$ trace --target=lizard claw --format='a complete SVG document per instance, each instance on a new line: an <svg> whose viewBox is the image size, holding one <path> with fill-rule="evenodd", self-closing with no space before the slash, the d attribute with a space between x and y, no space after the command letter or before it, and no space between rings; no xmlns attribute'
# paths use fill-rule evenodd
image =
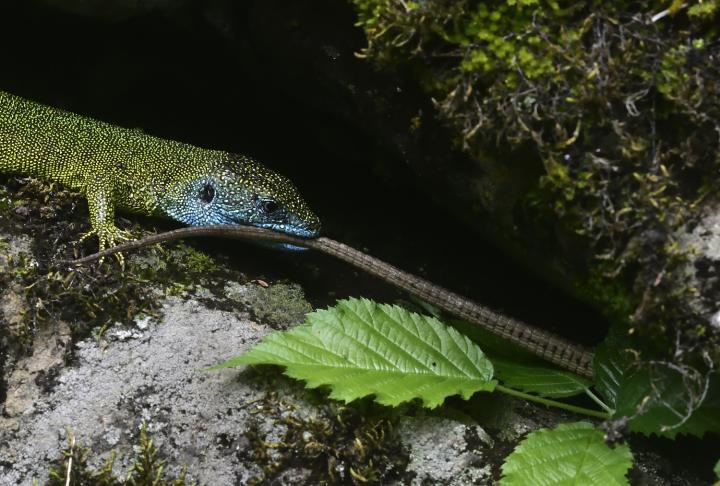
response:
<svg viewBox="0 0 720 486"><path fill-rule="evenodd" d="M133 239L131 233L125 230L121 230L113 225L98 228L94 228L82 235L78 242L82 242L90 236L98 236L99 252L117 245L116 244ZM125 267L125 261L122 253L118 251L115 255L122 269ZM102 264L104 257L99 258L99 264Z"/></svg>

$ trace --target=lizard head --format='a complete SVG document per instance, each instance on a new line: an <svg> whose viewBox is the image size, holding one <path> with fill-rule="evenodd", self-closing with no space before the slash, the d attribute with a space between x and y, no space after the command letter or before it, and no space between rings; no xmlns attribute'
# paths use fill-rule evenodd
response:
<svg viewBox="0 0 720 486"><path fill-rule="evenodd" d="M250 158L243 156L229 156L213 162L199 174L187 179L170 191L174 193L165 200L173 201L164 207L167 215L179 221L192 226L219 224L242 224L265 228L301 237L313 238L318 236L320 231L320 220L310 209L292 182L287 178L272 171ZM287 244L277 244L272 246L293 250L303 249L296 246Z"/></svg>

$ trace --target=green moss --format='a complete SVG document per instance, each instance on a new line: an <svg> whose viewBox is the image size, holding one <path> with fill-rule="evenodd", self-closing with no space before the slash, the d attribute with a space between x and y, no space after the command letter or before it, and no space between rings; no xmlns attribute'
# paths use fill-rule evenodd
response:
<svg viewBox="0 0 720 486"><path fill-rule="evenodd" d="M586 300L597 302L603 309L603 313L610 319L615 322L629 323L632 315L638 304L638 298L622 279L608 278L608 265L599 264L590 269L588 277L582 283L577 290L578 294L585 297Z"/></svg>
<svg viewBox="0 0 720 486"><path fill-rule="evenodd" d="M312 307L305 299L304 293L300 285L289 283L276 283L269 286L264 283L255 285L240 285L232 284L225 287L225 295L229 298L241 303L250 311L255 319L266 324L275 329L286 329L303 322L306 314L312 311Z"/></svg>
<svg viewBox="0 0 720 486"><path fill-rule="evenodd" d="M698 1L691 5L688 10L688 15L694 18L711 21L712 20L720 7L720 3L715 0ZM681 5L683 4L679 2L673 2Z"/></svg>
<svg viewBox="0 0 720 486"><path fill-rule="evenodd" d="M117 476L112 472L116 454L114 450L98 469L90 466L92 461L90 449L76 443L74 436L70 435L66 449L62 451L61 458L50 468L47 486L65 486L69 477L73 486L184 486L188 484L185 470L175 478L169 478L164 470L166 462L159 457L159 452L148 435L145 424L141 427L133 463L126 477L122 478Z"/></svg>
<svg viewBox="0 0 720 486"><path fill-rule="evenodd" d="M185 255L183 264L183 268L192 273L200 275L201 274L217 271L219 267L216 261L211 257L191 247L186 247L184 250Z"/></svg>
<svg viewBox="0 0 720 486"><path fill-rule="evenodd" d="M293 467L311 472L306 484L330 485L353 484L387 484L401 477L409 460L393 428L399 414L378 406L369 401L359 401L347 406L322 398L324 404L316 417L306 417L292 402L270 393L262 400L254 405L263 409L263 417L270 417L275 423L284 426L285 432L281 439L269 441L259 424L250 424L250 429L246 434L252 449L252 460L262 467L262 474L249 481L249 485L282 483L282 474Z"/></svg>

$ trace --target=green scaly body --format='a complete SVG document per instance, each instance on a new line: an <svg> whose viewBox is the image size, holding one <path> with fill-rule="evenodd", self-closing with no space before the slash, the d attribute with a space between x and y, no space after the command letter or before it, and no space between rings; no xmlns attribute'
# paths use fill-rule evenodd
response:
<svg viewBox="0 0 720 486"><path fill-rule="evenodd" d="M56 181L80 191L87 197L93 233L98 235L101 250L122 236L114 224L114 209L143 214L168 217L190 225L211 224L250 224L301 236L316 236L319 230L319 220L309 209L291 182L250 158L154 137L132 129L127 129L32 102L0 91L0 171L31 176Z"/></svg>

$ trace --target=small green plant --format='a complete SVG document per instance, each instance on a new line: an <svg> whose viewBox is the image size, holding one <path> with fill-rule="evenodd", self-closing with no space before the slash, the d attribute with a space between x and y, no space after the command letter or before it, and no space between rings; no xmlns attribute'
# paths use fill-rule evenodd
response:
<svg viewBox="0 0 720 486"><path fill-rule="evenodd" d="M90 467L88 463L91 450L77 443L74 434L68 430L68 445L62 453L58 466L50 468L47 486L59 486L69 484L76 486L115 486L120 484L112 472L115 457L114 453L103 462L102 466L96 469Z"/></svg>
<svg viewBox="0 0 720 486"><path fill-rule="evenodd" d="M114 450L98 469L92 468L89 464L91 451L76 442L74 435L69 431L68 436L68 444L56 466L50 469L47 486L183 486L196 483L188 483L184 469L176 478L168 478L164 470L165 460L159 459L158 450L147 433L147 428L144 423L140 429L140 434L133 463L126 477L122 478L112 473L116 455Z"/></svg>
<svg viewBox="0 0 720 486"><path fill-rule="evenodd" d="M246 364L281 365L288 376L305 381L308 388L330 387L330 397L347 402L370 396L383 405L394 406L417 399L426 407L436 408L450 395L460 395L466 399L478 392L498 392L605 421L613 439L622 438L622 430L672 438L681 433L700 436L709 431L720 432L720 394L716 375L692 376L686 371L652 362L639 362L622 339L612 334L598 350L595 363L596 383L543 363L529 353L462 321L453 321L452 328L436 318L414 313L398 306L384 305L365 299L349 299L338 302L334 307L309 313L304 324L293 329L271 333L252 349L213 368L217 369ZM628 484L625 475L633 463L629 446L621 444L613 448L605 444L605 433L586 422L559 425L555 430L542 429L530 434L507 459L503 469L502 485L529 484L574 484L591 485ZM597 408L582 407L559 400L583 394L594 402Z"/></svg>

